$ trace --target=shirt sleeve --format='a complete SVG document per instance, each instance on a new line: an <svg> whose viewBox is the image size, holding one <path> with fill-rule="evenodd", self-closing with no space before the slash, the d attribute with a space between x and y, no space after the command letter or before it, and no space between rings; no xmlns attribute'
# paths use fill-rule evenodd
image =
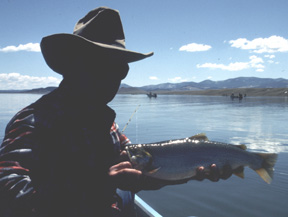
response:
<svg viewBox="0 0 288 217"><path fill-rule="evenodd" d="M35 157L33 156L34 130L34 117L32 108L26 108L15 115L15 116L7 125L4 139L0 147L0 216L31 216L30 214L35 211L32 200L35 193L34 187L32 185L30 174L30 169L34 162Z"/></svg>
<svg viewBox="0 0 288 217"><path fill-rule="evenodd" d="M113 140L114 146L120 146L116 149L122 150L124 149L126 145L131 143L127 136L121 132L120 132L118 124L115 122L114 122L110 130L110 135L111 135Z"/></svg>
<svg viewBox="0 0 288 217"><path fill-rule="evenodd" d="M120 144L122 148L123 149L125 145L130 144L131 144L131 142L127 136L119 131L119 128L117 131L120 141Z"/></svg>

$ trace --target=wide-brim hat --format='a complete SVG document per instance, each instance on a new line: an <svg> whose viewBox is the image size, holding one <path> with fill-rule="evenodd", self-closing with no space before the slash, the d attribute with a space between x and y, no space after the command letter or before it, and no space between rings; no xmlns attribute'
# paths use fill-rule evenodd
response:
<svg viewBox="0 0 288 217"><path fill-rule="evenodd" d="M121 20L118 11L104 7L100 7L91 11L84 17L77 22L74 28L73 34L61 33L48 36L43 38L41 42L41 51L48 66L53 70L61 74L65 74L74 65L78 65L81 58L83 65L83 59L89 64L96 62L99 57L110 58L114 60L129 63L141 60L148 57L152 56L154 52L146 53L146 54L133 51L126 49L125 44L125 38Z"/></svg>

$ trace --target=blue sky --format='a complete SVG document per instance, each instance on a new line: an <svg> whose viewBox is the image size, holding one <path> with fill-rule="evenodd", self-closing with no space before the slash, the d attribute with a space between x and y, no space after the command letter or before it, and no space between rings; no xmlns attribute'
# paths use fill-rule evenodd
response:
<svg viewBox="0 0 288 217"><path fill-rule="evenodd" d="M172 82L193 81L197 82L209 79L217 81L242 76L251 76L271 78L288 78L288 31L287 27L288 15L288 0L168 0L148 0L144 1L130 0L87 0L83 1L75 0L51 0L47 1L31 0L1 0L0 5L0 89L19 89L55 86L60 82L61 76L54 72L46 65L39 48L39 43L44 36L57 33L71 33L76 22L92 9L101 6L107 6L119 10L124 28L126 39L126 45L128 49L146 53L154 50L154 56L144 60L130 64L130 71L124 83L134 86Z"/></svg>

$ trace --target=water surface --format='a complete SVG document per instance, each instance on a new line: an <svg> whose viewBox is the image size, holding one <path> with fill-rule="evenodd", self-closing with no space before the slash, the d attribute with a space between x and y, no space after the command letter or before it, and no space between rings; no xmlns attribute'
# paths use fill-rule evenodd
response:
<svg viewBox="0 0 288 217"><path fill-rule="evenodd" d="M168 186L156 191L143 191L138 194L143 200L154 208L165 217L185 217L189 216L214 217L218 216L237 217L270 217L274 216L281 217L288 216L288 135L287 131L288 113L288 98L268 97L248 97L242 100L232 100L228 97L190 96L160 96L156 99L150 99L144 95L117 95L110 105L117 113L116 120L122 130L125 125L137 107L139 107L126 129L125 133L133 143L144 143L188 137L204 131L210 140L235 144L245 144L251 151L272 152L280 153L275 169L274 179L271 185L266 184L258 175L249 168L245 169L245 180L234 176L228 180L215 183L206 180L202 182L191 181L186 184L174 186ZM6 124L17 111L38 99L41 95L25 94L0 94L0 139L2 138Z"/></svg>
<svg viewBox="0 0 288 217"><path fill-rule="evenodd" d="M245 180L233 176L228 180L215 183L206 180L202 182L191 181L183 185L165 187L157 191L143 191L137 194L161 214L170 217L198 216L209 217L214 216L241 217L288 216L288 168L288 136L287 132L288 114L288 98L266 97L248 97L242 100L232 100L228 97L190 96L160 96L156 99L149 99L144 96L128 96L123 95L116 98L110 105L118 112L117 121L121 127L125 125L131 115L139 104L141 105L125 131L128 137L135 143L142 143L160 141L169 139L184 138L204 131L210 140L235 144L245 144L251 151L270 152L278 152L279 156L275 169L274 180L269 186L253 171L249 168L245 169Z"/></svg>

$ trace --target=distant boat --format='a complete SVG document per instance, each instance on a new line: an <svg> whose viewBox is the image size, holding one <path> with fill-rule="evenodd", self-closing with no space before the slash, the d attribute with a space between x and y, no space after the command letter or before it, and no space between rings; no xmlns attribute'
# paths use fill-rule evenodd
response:
<svg viewBox="0 0 288 217"><path fill-rule="evenodd" d="M232 93L230 97L231 97L232 100L236 99L234 98L241 100L243 99L243 96L240 92L239 95L234 95L234 93ZM246 97L246 94L245 95Z"/></svg>
<svg viewBox="0 0 288 217"><path fill-rule="evenodd" d="M147 93L147 96L150 98L155 97L153 98L157 98L157 94L155 93L149 92L151 93Z"/></svg>

